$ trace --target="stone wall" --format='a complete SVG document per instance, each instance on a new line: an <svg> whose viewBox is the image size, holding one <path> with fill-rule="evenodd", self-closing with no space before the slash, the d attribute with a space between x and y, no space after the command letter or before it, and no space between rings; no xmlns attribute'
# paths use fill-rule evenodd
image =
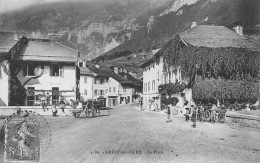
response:
<svg viewBox="0 0 260 163"><path fill-rule="evenodd" d="M229 124L241 126L245 127L249 127L256 128L260 129L260 117L258 116L241 115L237 115L233 114L235 115L228 115L226 116L226 120L225 122Z"/></svg>

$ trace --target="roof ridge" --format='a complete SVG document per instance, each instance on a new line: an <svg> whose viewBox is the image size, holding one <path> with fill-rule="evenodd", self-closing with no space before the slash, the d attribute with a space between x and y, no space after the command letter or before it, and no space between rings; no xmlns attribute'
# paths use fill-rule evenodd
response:
<svg viewBox="0 0 260 163"><path fill-rule="evenodd" d="M60 45L71 49L75 51L79 52L79 51L68 46L62 44L58 42L49 42L51 43L55 43Z"/></svg>

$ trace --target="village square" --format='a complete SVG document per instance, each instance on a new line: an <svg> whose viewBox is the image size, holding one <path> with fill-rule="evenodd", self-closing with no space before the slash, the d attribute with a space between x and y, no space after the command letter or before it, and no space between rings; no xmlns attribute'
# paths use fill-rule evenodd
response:
<svg viewBox="0 0 260 163"><path fill-rule="evenodd" d="M49 32L48 37L40 37L35 33L28 33L21 31L0 31L0 125L1 129L0 142L0 162L13 162L34 161L44 163L67 163L132 162L194 162L257 163L260 159L260 76L260 47L258 42L250 39L244 35L243 25L239 22L234 23L232 27L227 27L223 25L206 25L194 21L189 23L189 28L177 33L160 48L153 48L146 51L138 50L121 58L110 61L102 55L92 60L85 59L80 50L53 40L53 34ZM136 69L123 63L137 62ZM259 31L259 24L252 27Z"/></svg>

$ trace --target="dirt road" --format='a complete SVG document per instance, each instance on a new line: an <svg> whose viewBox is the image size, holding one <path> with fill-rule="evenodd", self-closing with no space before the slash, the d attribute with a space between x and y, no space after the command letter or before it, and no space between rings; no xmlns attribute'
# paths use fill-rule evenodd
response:
<svg viewBox="0 0 260 163"><path fill-rule="evenodd" d="M72 163L83 163L87 162L91 163L98 162L120 162L124 163L131 162L196 162L200 163L203 162L239 162L243 163L248 162L259 162L260 158L260 130L251 128L245 128L218 123L214 124L206 123L198 123L197 128L191 128L191 122L185 122L184 117L172 116L172 123L166 123L166 114L155 113L151 112L145 112L135 109L130 105L100 112L103 116L95 118L80 118L76 119L72 117L48 117L52 132L52 140L47 151L41 157L41 163Z"/></svg>

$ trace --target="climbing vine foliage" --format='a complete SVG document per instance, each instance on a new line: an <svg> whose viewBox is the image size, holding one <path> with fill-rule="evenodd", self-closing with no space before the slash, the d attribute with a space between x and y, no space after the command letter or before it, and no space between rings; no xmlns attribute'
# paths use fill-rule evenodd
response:
<svg viewBox="0 0 260 163"><path fill-rule="evenodd" d="M200 79L196 80L195 84L193 86L193 98L196 99L219 99L226 100L239 99L243 100L252 99L257 99L259 95L259 83L244 79L240 80L231 80L219 79L215 79L211 78L213 79L206 79L204 80Z"/></svg>
<svg viewBox="0 0 260 163"><path fill-rule="evenodd" d="M164 72L169 72L171 66L176 67L181 67L181 72L182 78L190 79L187 84L193 86L193 90L194 98L203 98L226 99L237 98L241 99L250 98L256 98L259 94L259 85L257 82L259 78L260 62L260 57L259 52L244 48L224 47L215 48L205 47L198 47L190 45L187 46L183 43L178 35L167 43L154 57L158 58L163 55L164 68ZM195 80L196 76L200 76L202 80Z"/></svg>

